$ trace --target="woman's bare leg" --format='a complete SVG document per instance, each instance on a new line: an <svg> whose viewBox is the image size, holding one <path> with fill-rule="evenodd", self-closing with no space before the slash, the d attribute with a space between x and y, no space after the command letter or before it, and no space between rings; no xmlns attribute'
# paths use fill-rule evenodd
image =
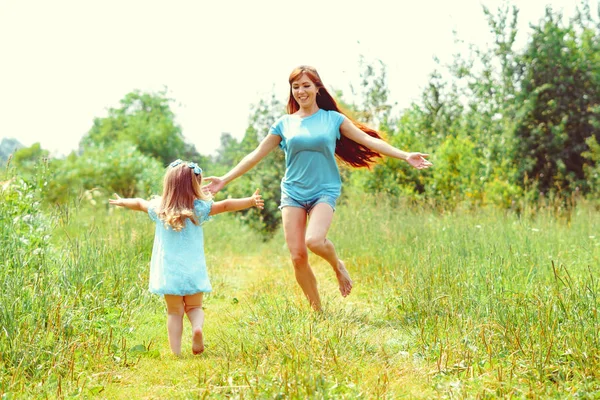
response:
<svg viewBox="0 0 600 400"><path fill-rule="evenodd" d="M203 334L204 312L202 308L203 293L199 293L192 295L184 296L185 310L192 327L192 351L194 355L202 353L204 350Z"/></svg>
<svg viewBox="0 0 600 400"><path fill-rule="evenodd" d="M290 254L294 268L296 279L310 303L311 307L317 311L321 311L321 303L318 291L316 278L308 262L308 254L305 239L307 212L304 209L296 207L288 207L282 208L282 215L284 232L286 241Z"/></svg>
<svg viewBox="0 0 600 400"><path fill-rule="evenodd" d="M164 297L167 308L167 326L170 348L175 355L181 355L181 342L183 327L184 304L182 296L170 295L165 295Z"/></svg>
<svg viewBox="0 0 600 400"><path fill-rule="evenodd" d="M344 264L338 257L333 243L326 237L332 221L334 212L330 205L323 203L318 203L311 211L307 229L305 241L308 248L314 253L325 259L333 268L335 272L341 294L345 297L350 294L353 283Z"/></svg>

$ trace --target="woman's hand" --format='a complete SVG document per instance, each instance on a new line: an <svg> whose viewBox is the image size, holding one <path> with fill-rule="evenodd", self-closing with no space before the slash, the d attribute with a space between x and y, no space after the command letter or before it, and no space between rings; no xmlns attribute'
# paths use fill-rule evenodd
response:
<svg viewBox="0 0 600 400"><path fill-rule="evenodd" d="M430 155L426 154L417 152L410 152L412 153L408 153L408 157L406 159L407 162L412 166L418 169L425 169L433 165L430 161L424 159Z"/></svg>
<svg viewBox="0 0 600 400"><path fill-rule="evenodd" d="M207 190L213 195L220 191L225 185L225 183L223 179L218 177L216 177L210 176L212 177L208 177L204 178L204 181L210 181L210 183L202 187L203 190Z"/></svg>
<svg viewBox="0 0 600 400"><path fill-rule="evenodd" d="M251 198L252 200L252 206L262 209L264 208L264 201L259 193L260 189L256 189L256 190L252 196Z"/></svg>

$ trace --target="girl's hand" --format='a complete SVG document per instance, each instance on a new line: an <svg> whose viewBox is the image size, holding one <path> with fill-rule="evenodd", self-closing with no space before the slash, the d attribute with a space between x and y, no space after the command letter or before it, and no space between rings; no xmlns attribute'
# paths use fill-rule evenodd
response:
<svg viewBox="0 0 600 400"><path fill-rule="evenodd" d="M209 177L204 178L204 181L210 181L209 185L204 185L202 189L208 190L213 195L220 191L225 185L225 183L222 179L218 177L211 176Z"/></svg>
<svg viewBox="0 0 600 400"><path fill-rule="evenodd" d="M256 189L256 190L252 196L251 198L252 200L252 206L254 206L260 209L263 209L264 207L264 201L259 193L260 189Z"/></svg>
<svg viewBox="0 0 600 400"><path fill-rule="evenodd" d="M124 204L123 200L118 194L114 193L114 197L115 195L116 199L109 199L109 204L122 207L124 206Z"/></svg>
<svg viewBox="0 0 600 400"><path fill-rule="evenodd" d="M426 154L417 152L413 152L408 154L408 156L406 160L410 165L418 169L425 169L433 165L430 161L424 159L430 155Z"/></svg>
<svg viewBox="0 0 600 400"><path fill-rule="evenodd" d="M149 203L148 201L140 198L122 198L115 193L114 195L117 199L109 199L109 204L113 205L127 208L136 211L141 211L146 212L148 211Z"/></svg>

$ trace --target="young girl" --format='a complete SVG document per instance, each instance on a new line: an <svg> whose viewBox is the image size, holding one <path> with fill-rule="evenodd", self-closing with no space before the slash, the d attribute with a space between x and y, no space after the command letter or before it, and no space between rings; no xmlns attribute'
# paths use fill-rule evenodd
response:
<svg viewBox="0 0 600 400"><path fill-rule="evenodd" d="M116 199L109 199L110 204L148 213L150 218L156 223L155 235L151 260L149 290L154 294L164 295L167 309L167 325L169 341L172 352L176 355L180 355L184 313L188 315L192 328L192 353L198 354L204 351L203 334L204 313L202 309L203 292L210 292L212 288L206 270L202 224L208 220L210 216L224 212L241 210L253 207L263 209L264 203L258 189L251 197L213 202L210 195L202 191L202 170L196 163L183 161L178 159L170 164L166 171L162 197L152 201L148 201L140 198L121 198L115 194Z"/></svg>

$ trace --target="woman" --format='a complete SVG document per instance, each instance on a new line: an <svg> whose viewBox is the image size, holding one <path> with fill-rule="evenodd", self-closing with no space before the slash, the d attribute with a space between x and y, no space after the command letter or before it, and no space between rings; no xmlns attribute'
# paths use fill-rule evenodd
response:
<svg viewBox="0 0 600 400"><path fill-rule="evenodd" d="M281 183L282 196L280 206L286 243L290 252L297 281L314 309L320 311L321 303L314 274L308 262L307 248L327 261L334 269L342 296L346 297L352 290L352 281L344 264L338 257L333 243L326 237L331 224L337 199L341 191L341 182L335 156L354 167L367 167L377 158L383 155L404 160L417 169L427 168L433 164L426 160L427 154L404 152L383 141L377 132L351 119L340 111L335 101L325 88L316 70L308 66L301 66L293 70L289 78L290 92L287 108L288 114L283 116L271 127L269 132L256 149L243 158L235 167L222 177L206 177L212 182L206 187L214 194L230 182L250 170L278 145L285 151L286 171Z"/></svg>

